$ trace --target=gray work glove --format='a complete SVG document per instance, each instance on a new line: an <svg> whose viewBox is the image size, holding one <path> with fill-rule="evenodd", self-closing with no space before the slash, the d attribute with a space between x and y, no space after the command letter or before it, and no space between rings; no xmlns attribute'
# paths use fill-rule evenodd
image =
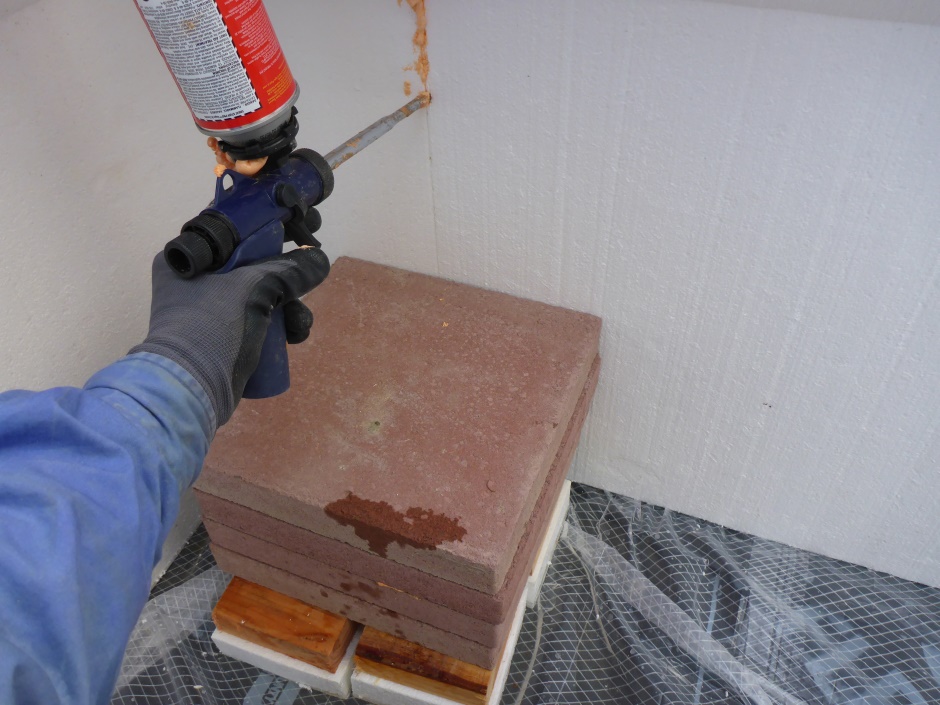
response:
<svg viewBox="0 0 940 705"><path fill-rule="evenodd" d="M152 301L149 333L144 342L129 351L155 353L174 361L189 372L204 388L214 408L218 427L228 421L241 398L248 379L256 369L273 310L283 304L288 343L298 343L306 339L313 321L310 311L298 299L321 283L328 276L330 264L326 255L317 248L302 248L221 274L208 274L181 280L167 265L161 252L154 260L152 270Z"/></svg>

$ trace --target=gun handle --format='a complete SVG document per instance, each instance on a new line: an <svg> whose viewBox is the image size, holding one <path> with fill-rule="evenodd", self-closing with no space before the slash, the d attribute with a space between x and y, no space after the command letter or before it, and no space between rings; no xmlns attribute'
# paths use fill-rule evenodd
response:
<svg viewBox="0 0 940 705"><path fill-rule="evenodd" d="M290 379L286 336L283 309L279 307L273 311L270 325L262 347L261 354L257 368L248 381L244 391L243 398L252 399L260 399L276 396L287 391L290 386Z"/></svg>

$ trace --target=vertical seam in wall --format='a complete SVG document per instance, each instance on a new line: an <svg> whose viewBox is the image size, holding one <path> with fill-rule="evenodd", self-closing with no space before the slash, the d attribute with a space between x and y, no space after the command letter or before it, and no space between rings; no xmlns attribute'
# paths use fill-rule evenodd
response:
<svg viewBox="0 0 940 705"><path fill-rule="evenodd" d="M433 154L431 132L431 119L430 114L433 104L433 95L430 90L429 75L425 75L423 88L431 97L431 102L425 109L424 117L427 140L428 159L427 174L430 193L435 262L435 274L442 275L440 247L438 216L436 204L437 200L433 170ZM427 48L427 27L428 23L426 7L422 1L421 5L424 15L425 35L423 49L426 61L426 65L429 71L430 65ZM414 10L418 19L418 11ZM400 6L402 0L398 0ZM409 5L413 4L409 0Z"/></svg>
<svg viewBox="0 0 940 705"><path fill-rule="evenodd" d="M430 112L434 100L425 110L425 120L427 136L428 158L428 179L430 191L432 218L433 235L435 254L436 274L441 275L440 245L438 231L438 216L436 204L437 199L433 169L433 163L432 144L430 122L431 121Z"/></svg>

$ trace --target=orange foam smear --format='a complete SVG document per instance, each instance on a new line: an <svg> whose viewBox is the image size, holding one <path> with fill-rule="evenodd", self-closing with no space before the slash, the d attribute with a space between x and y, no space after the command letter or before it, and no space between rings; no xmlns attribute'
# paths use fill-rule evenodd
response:
<svg viewBox="0 0 940 705"><path fill-rule="evenodd" d="M425 5L425 0L408 0L408 4L415 13L416 21L416 29L412 39L414 50L418 55L414 63L406 67L405 70L415 70L422 82L424 92L428 92L428 85L429 63L427 51L427 21ZM402 0L398 0L398 4L402 5ZM406 87L406 96L410 94Z"/></svg>
<svg viewBox="0 0 940 705"><path fill-rule="evenodd" d="M230 156L222 150L218 139L210 136L207 140L207 144L214 152L217 164L214 169L215 177L221 177L226 170L232 170L247 176L255 176L263 167L267 161L267 157L263 157L258 159L242 160L232 160Z"/></svg>

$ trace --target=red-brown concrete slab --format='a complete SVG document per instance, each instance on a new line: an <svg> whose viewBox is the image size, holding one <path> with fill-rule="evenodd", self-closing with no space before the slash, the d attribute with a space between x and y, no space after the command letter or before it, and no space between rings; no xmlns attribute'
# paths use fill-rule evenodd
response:
<svg viewBox="0 0 940 705"><path fill-rule="evenodd" d="M497 595L489 595L378 557L209 495L198 494L205 524L213 543L387 608L446 629L446 622L438 622L428 615L426 602L446 607L468 617L493 624L503 622L524 586L560 489L567 474L597 382L601 361L597 357L523 537L503 585Z"/></svg>
<svg viewBox="0 0 940 705"><path fill-rule="evenodd" d="M596 317L426 276L341 257L327 281L306 298L318 317L310 342L291 348L292 390L274 399L244 401L214 442L198 485L201 490L352 546L484 592L496 593L502 584L597 352L600 322Z"/></svg>
<svg viewBox="0 0 940 705"><path fill-rule="evenodd" d="M346 617L354 621L401 637L467 662L486 668L492 668L498 660L506 636L511 625L511 619L507 619L501 626L503 634L493 645L481 644L467 638L423 623L307 580L218 546L211 546L220 569L330 612Z"/></svg>
<svg viewBox="0 0 940 705"><path fill-rule="evenodd" d="M222 548L325 587L339 594L344 594L375 606L484 644L496 639L499 632L498 624L477 619L466 614L410 594L323 564L309 558L221 525L215 524L210 535L213 549ZM515 596L517 603L523 589L517 589Z"/></svg>

